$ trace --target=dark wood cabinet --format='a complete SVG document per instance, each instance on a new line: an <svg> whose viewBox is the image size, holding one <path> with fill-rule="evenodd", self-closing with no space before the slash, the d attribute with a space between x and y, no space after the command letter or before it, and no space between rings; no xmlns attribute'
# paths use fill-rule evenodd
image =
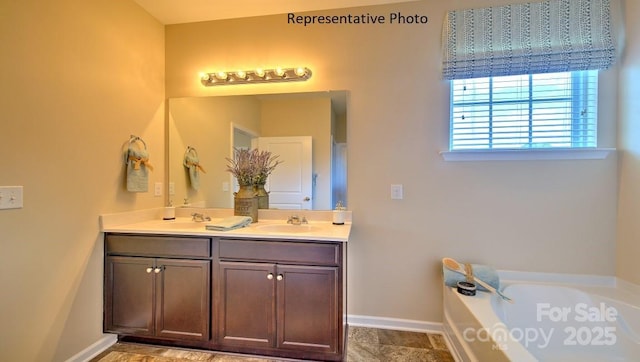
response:
<svg viewBox="0 0 640 362"><path fill-rule="evenodd" d="M340 336L336 334L339 330L337 314L337 290L338 284L337 267L322 267L279 265L263 263L235 262L227 262L221 261L220 266L221 282L220 286L219 335L221 345L282 349L336 353Z"/></svg>
<svg viewBox="0 0 640 362"><path fill-rule="evenodd" d="M105 237L105 287L104 330L127 340L298 359L340 361L344 358L346 326L346 245L340 242L316 241L234 239L230 238L109 233Z"/></svg>
<svg viewBox="0 0 640 362"><path fill-rule="evenodd" d="M277 270L277 275L283 277L276 282L277 288L277 347L303 351L313 351L325 353L337 353L340 340L340 323L342 319L338 314L338 267L322 267L278 265Z"/></svg>
<svg viewBox="0 0 640 362"><path fill-rule="evenodd" d="M253 350L262 353L297 358L341 360L344 346L342 271L342 250L339 244L329 243L295 242L290 241L282 242L251 240L224 240L220 240L218 331L218 342L222 349L233 351Z"/></svg>
<svg viewBox="0 0 640 362"><path fill-rule="evenodd" d="M136 335L154 335L154 292L155 284L151 273L145 272L149 268L153 269L153 259L145 258L111 256L106 258L105 279L105 331Z"/></svg>
<svg viewBox="0 0 640 362"><path fill-rule="evenodd" d="M211 261L206 260L192 260L158 259L156 264L163 270L156 275L155 322L155 335L162 338L175 339L209 340L210 321L210 285Z"/></svg>
<svg viewBox="0 0 640 362"><path fill-rule="evenodd" d="M105 261L105 300L104 331L118 334L160 338L172 340L195 340L206 341L210 339L210 288L211 260L204 260L160 257L171 253L158 244L142 254L155 255L159 257L143 257L126 255L138 253L137 244L128 249L122 242L126 240L119 236L107 237L107 255Z"/></svg>
<svg viewBox="0 0 640 362"><path fill-rule="evenodd" d="M218 315L218 336L220 345L247 347L269 348L275 346L275 285L273 281L275 270L273 265L261 263L237 262L220 262L219 266L220 276L219 297L220 305Z"/></svg>

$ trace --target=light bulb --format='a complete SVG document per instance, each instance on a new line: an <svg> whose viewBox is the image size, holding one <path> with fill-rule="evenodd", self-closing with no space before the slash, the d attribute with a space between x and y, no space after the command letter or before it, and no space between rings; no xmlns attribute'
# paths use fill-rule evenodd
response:
<svg viewBox="0 0 640 362"><path fill-rule="evenodd" d="M210 77L208 73L201 73L200 76L201 80L204 81L209 81L210 79Z"/></svg>
<svg viewBox="0 0 640 362"><path fill-rule="evenodd" d="M246 72L241 70L236 72L236 76L241 79L246 79L247 74L246 73Z"/></svg>
<svg viewBox="0 0 640 362"><path fill-rule="evenodd" d="M285 73L285 72L282 68L278 67L279 68L276 68L275 72L278 76L282 77Z"/></svg>
<svg viewBox="0 0 640 362"><path fill-rule="evenodd" d="M295 74L301 77L305 75L306 73L306 69L302 67L299 67L295 69Z"/></svg>
<svg viewBox="0 0 640 362"><path fill-rule="evenodd" d="M260 77L264 77L265 76L265 72L262 68L258 68L257 70L256 68L255 74Z"/></svg>
<svg viewBox="0 0 640 362"><path fill-rule="evenodd" d="M227 73L222 71L216 74L216 77L222 80L226 80L228 77Z"/></svg>

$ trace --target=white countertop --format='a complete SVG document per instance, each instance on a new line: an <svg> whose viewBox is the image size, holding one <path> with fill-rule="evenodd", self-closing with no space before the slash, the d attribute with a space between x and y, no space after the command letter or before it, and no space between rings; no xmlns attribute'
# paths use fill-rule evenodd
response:
<svg viewBox="0 0 640 362"><path fill-rule="evenodd" d="M101 215L100 219L102 232L106 232L198 236L215 236L222 237L262 239L328 241L348 242L351 227L350 214L344 225L333 225L329 218L327 221L327 211L289 211L265 212L259 217L259 221L248 226L228 231L221 231L207 230L204 226L208 223L213 223L231 215L225 210L206 209L196 211L210 216L213 220L202 222L194 222L189 215L192 210L177 210L177 218L173 220L162 220L162 208L113 214ZM308 224L296 225L287 224L285 214L305 216L309 220Z"/></svg>

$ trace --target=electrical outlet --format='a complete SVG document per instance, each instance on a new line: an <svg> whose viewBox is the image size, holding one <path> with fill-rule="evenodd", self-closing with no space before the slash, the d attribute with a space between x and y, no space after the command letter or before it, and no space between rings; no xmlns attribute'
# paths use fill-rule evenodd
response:
<svg viewBox="0 0 640 362"><path fill-rule="evenodd" d="M16 209L23 208L23 186L4 186L0 188L0 209Z"/></svg>
<svg viewBox="0 0 640 362"><path fill-rule="evenodd" d="M230 186L229 182L223 182L222 185L222 191L224 192L228 192L229 190L229 184Z"/></svg>
<svg viewBox="0 0 640 362"><path fill-rule="evenodd" d="M398 199L403 199L403 185L401 184L392 184L391 187L391 199L400 200Z"/></svg>
<svg viewBox="0 0 640 362"><path fill-rule="evenodd" d="M169 182L169 191L168 191L171 196L175 195L175 182Z"/></svg>
<svg viewBox="0 0 640 362"><path fill-rule="evenodd" d="M162 182L157 182L155 183L154 192L154 196L161 196L162 194L162 186L163 186Z"/></svg>

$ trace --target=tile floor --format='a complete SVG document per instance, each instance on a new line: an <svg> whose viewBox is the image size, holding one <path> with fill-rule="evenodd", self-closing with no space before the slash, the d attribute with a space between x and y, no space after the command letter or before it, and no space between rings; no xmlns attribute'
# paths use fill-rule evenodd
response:
<svg viewBox="0 0 640 362"><path fill-rule="evenodd" d="M450 362L454 360L447 348L442 335L413 332L399 331L358 327L350 327L349 331L346 362ZM216 353L199 350L184 349L119 342L90 361L93 362L161 362L180 361L184 362L199 361L232 362L272 362L292 360L273 358L263 358Z"/></svg>

